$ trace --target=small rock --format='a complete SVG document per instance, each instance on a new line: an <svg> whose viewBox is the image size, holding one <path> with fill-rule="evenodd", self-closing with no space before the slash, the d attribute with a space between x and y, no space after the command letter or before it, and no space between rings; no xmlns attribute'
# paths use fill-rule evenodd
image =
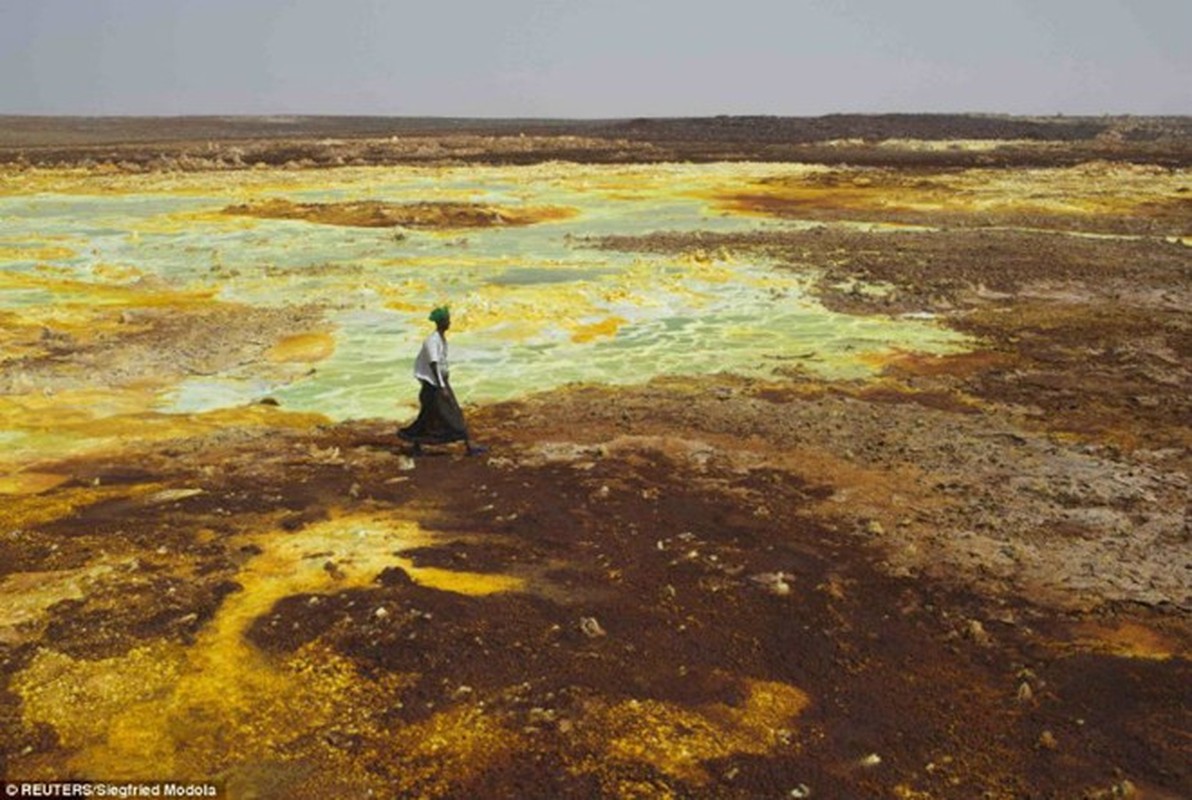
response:
<svg viewBox="0 0 1192 800"><path fill-rule="evenodd" d="M873 536L881 536L885 534L885 530L881 523L876 520L870 520L865 527L866 533Z"/></svg>
<svg viewBox="0 0 1192 800"><path fill-rule="evenodd" d="M812 795L810 788L805 785L807 784L800 784L791 790L788 795L792 798L810 798Z"/></svg>
<svg viewBox="0 0 1192 800"><path fill-rule="evenodd" d="M557 715L554 710L541 707L535 707L530 709L529 714L529 720L532 724L553 723Z"/></svg>
<svg viewBox="0 0 1192 800"><path fill-rule="evenodd" d="M836 600L844 600L846 596L842 581L837 576L831 576L825 581L816 586L816 590Z"/></svg>
<svg viewBox="0 0 1192 800"><path fill-rule="evenodd" d="M879 755L875 753L872 753L862 758L857 762L860 767L871 768L880 765L882 760Z"/></svg>
<svg viewBox="0 0 1192 800"><path fill-rule="evenodd" d="M1036 745L1041 749L1052 751L1058 749L1058 742L1052 733L1048 730L1044 730L1040 736Z"/></svg>
<svg viewBox="0 0 1192 800"><path fill-rule="evenodd" d="M1031 688L1030 684L1024 681L1020 685L1017 692L1017 702L1026 704L1033 701L1033 691Z"/></svg>
<svg viewBox="0 0 1192 800"><path fill-rule="evenodd" d="M580 620L579 626L581 631L589 638L599 638L607 635L606 631L602 628L598 621L593 617L585 617Z"/></svg>
<svg viewBox="0 0 1192 800"><path fill-rule="evenodd" d="M334 446L324 449L319 448L316 444L310 443L308 447L308 454L312 462L327 465L339 465L344 463L341 454L340 447Z"/></svg>
<svg viewBox="0 0 1192 800"><path fill-rule="evenodd" d="M412 586L414 582L406 572L400 568L391 566L382 570L380 574L376 577L375 582L387 587L400 586Z"/></svg>
<svg viewBox="0 0 1192 800"><path fill-rule="evenodd" d="M750 580L770 593L779 596L785 596L790 594L791 588L789 581L794 577L786 572L771 572L758 574L750 577Z"/></svg>
<svg viewBox="0 0 1192 800"><path fill-rule="evenodd" d="M388 610L384 607L378 607L374 613L374 617L379 620L383 620L389 616Z"/></svg>
<svg viewBox="0 0 1192 800"><path fill-rule="evenodd" d="M977 620L969 620L965 628L965 636L976 643L982 646L988 646L991 642L991 638L984 628L981 622Z"/></svg>

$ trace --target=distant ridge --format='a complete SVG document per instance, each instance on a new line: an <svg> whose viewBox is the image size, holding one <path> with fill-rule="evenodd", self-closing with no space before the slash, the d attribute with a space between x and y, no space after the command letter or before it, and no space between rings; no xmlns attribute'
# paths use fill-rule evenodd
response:
<svg viewBox="0 0 1192 800"><path fill-rule="evenodd" d="M293 115L117 116L40 116L0 115L0 146L50 146L209 139L215 140L333 136L350 138L361 137L448 134L501 135L519 134L648 137L661 133L668 138L702 138L708 136L806 142L836 139L1031 139L1045 141L1074 141L1093 138L1111 129L1128 128L1127 138L1155 139L1165 135L1192 136L1192 116L1141 117L1137 116L1063 116L1045 117L990 114L938 114L892 113L884 114L832 114L813 117L751 116L591 119L407 117Z"/></svg>
<svg viewBox="0 0 1192 800"><path fill-rule="evenodd" d="M920 163L935 166L1063 164L1092 159L1129 160L1176 166L1192 164L1192 116L1034 117L979 113L955 114L892 113L888 114L833 114L815 117L737 116L579 120L557 119L278 115L250 116L0 116L0 163L54 166L95 162L149 169L241 168L256 164L310 167L412 163L534 163L552 159L597 163L734 160L796 161L868 165ZM900 153L899 141L942 142L959 140L1005 142L994 151L978 155L960 148Z"/></svg>

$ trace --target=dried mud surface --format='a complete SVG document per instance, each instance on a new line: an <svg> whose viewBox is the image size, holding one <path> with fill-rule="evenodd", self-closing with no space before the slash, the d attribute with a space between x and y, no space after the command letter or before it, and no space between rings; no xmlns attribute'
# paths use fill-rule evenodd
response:
<svg viewBox="0 0 1192 800"><path fill-rule="evenodd" d="M590 240L583 245L646 252L760 254L804 276L825 305L853 314L930 315L979 339L972 353L894 358L873 381L824 381L805 369L815 353L782 356L774 380L668 378L633 387L570 386L514 402L467 408L473 430L492 449L472 459L448 447L414 459L395 439L396 419L329 424L263 406L254 419L28 466L49 488L5 495L0 511L0 774L9 779L170 777L224 780L230 797L604 797L1177 798L1191 796L1192 510L1189 481L1192 255L1186 206L1099 213L1100 238L1073 235L1062 213L980 220L917 210L913 220L849 195L818 206L819 227L742 235L670 234ZM267 362L283 331L317 328L317 315L304 309L253 314L203 307L115 320L97 334L30 330L21 360L3 362L6 395L37 381L66 392L80 373L98 368L112 384L150 379L153 372ZM168 363L136 348L139 335L194 356ZM924 229L859 228L854 222L913 222ZM783 216L791 206L753 203L752 212ZM915 179L890 172L887 187Z"/></svg>
<svg viewBox="0 0 1192 800"><path fill-rule="evenodd" d="M70 328L55 323L11 328L12 338L5 345L10 356L0 363L0 394L15 395L37 390L48 396L86 384L111 388L163 384L182 377L213 375L242 369L260 375L272 370L304 369L308 366L288 364L280 349L286 338L297 339L294 331L313 332L325 326L322 309L306 307L250 308L232 303L202 303L190 305L152 306L114 312L97 309L89 322Z"/></svg>

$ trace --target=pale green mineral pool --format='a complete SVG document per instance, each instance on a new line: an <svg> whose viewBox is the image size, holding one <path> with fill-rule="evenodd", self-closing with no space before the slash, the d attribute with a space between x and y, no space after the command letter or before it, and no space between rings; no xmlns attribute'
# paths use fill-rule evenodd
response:
<svg viewBox="0 0 1192 800"><path fill-rule="evenodd" d="M240 404L271 394L287 408L323 412L334 418L403 416L417 401L410 365L421 340L432 328L425 315L435 304L450 302L455 323L450 337L453 382L464 402L486 402L573 382L634 383L662 374L734 373L764 377L793 362L833 378L868 375L884 357L897 351L948 352L965 347L965 339L930 320L848 316L826 310L808 292L809 277L758 259L720 252L660 256L598 250L582 242L585 237L691 231L732 232L801 225L721 212L711 200L712 193L758 179L816 170L798 165L704 165L584 166L557 163L530 167L376 168L162 177L108 176L102 189L82 181L80 192L0 192L0 269L10 271L59 270L63 276L95 284L155 275L177 289L215 288L218 299L257 305L322 304L335 328L335 352L306 375L277 382L239 372L187 380L160 397L161 411L195 411ZM394 203L449 201L576 210L568 219L526 226L427 232L234 217L218 213L230 204L269 198L307 203L373 200ZM0 311L39 308L57 301L53 289L7 289L0 297Z"/></svg>

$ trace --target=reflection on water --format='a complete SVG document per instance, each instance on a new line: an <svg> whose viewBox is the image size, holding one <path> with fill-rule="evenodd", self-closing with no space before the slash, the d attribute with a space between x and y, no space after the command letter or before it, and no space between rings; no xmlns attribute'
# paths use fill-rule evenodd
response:
<svg viewBox="0 0 1192 800"><path fill-rule="evenodd" d="M716 191L766 177L793 177L819 169L794 165L706 165L596 166L552 164L517 168L373 168L290 173L272 170L218 174L134 176L23 173L0 192L0 215L6 223L0 242L0 308L35 316L65 299L86 303L88 293L133 303L112 290L139 281L163 279L162 289L254 305L324 304L336 329L315 370L280 384L238 373L196 376L163 393L156 410L193 412L243 403L271 393L287 407L334 417L400 416L415 404L409 363L428 328L425 312L447 300L455 311L452 345L456 387L468 402L502 399L575 381L638 382L663 373L733 372L764 376L790 354L814 353L807 366L839 376L867 374L875 358L896 349L938 352L963 346L961 337L926 322L856 318L829 312L806 295L805 279L761 261L737 261L723 253L665 257L606 252L577 244L583 237L661 231L739 231L780 224L714 210L704 199ZM376 201L387 203L444 202L575 209L575 215L532 225L429 231L347 227L294 220L253 219L221 213L229 205L277 197L300 203Z"/></svg>

